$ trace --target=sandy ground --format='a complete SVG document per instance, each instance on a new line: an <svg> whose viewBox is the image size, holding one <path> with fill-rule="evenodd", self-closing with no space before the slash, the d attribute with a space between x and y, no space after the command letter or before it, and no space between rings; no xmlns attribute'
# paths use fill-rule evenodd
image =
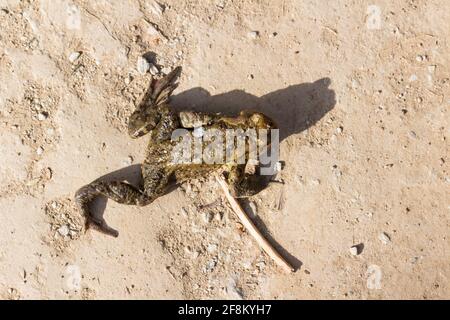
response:
<svg viewBox="0 0 450 320"><path fill-rule="evenodd" d="M0 222L0 299L202 298L349 299L450 299L449 114L450 10L449 1L307 1L221 0L163 1L159 4L151 0L95 1L34 1L0 0ZM148 139L130 140L126 132L127 117L138 103L152 76L140 57L149 52L146 57L157 65L151 72L166 72L178 64L185 68L172 104L179 109L231 112L246 108L258 108L273 117L281 127L281 158L286 166L277 178L283 180L243 203L260 227L298 269L297 273L287 274L262 253L234 217L216 183L210 179L190 182L143 208L122 206L111 201L99 203L97 207L121 234L116 240L93 231L85 232L82 219L72 200L76 189L106 173L129 167L115 174L131 180L136 174Z"/></svg>

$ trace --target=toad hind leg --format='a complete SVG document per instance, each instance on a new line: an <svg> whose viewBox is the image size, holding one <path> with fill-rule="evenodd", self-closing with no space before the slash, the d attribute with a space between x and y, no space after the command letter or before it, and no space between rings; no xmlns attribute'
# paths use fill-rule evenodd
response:
<svg viewBox="0 0 450 320"><path fill-rule="evenodd" d="M114 181L110 182L94 182L85 186L78 190L75 196L75 200L79 208L85 217L86 219L86 228L93 226L99 231L117 238L118 234L118 231L113 229L107 225L106 221L101 217L97 217L92 214L89 209L89 205L92 200L98 196L102 195L119 203L123 204L144 206L152 202L154 200L135 187L125 182L119 181Z"/></svg>

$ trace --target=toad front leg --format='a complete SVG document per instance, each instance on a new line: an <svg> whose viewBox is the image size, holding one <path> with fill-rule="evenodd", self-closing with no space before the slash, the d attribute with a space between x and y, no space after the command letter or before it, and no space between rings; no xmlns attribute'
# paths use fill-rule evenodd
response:
<svg viewBox="0 0 450 320"><path fill-rule="evenodd" d="M176 81L181 71L181 67L177 67L171 72L163 78L152 82L144 96L142 101L131 115L128 122L128 132L131 138L138 138L152 131L160 122L168 111L168 107L167 104L173 91L177 86Z"/></svg>

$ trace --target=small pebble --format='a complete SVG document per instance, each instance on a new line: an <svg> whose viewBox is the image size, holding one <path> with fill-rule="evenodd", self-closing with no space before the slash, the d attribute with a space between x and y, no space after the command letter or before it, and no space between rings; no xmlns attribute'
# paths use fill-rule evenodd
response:
<svg viewBox="0 0 450 320"><path fill-rule="evenodd" d="M47 119L48 118L48 114L44 112L42 112L38 114L37 117L39 121L43 121Z"/></svg>
<svg viewBox="0 0 450 320"><path fill-rule="evenodd" d="M37 154L40 155L43 153L44 149L42 147L38 147L36 151Z"/></svg>
<svg viewBox="0 0 450 320"><path fill-rule="evenodd" d="M206 265L204 269L204 271L209 272L210 272L215 268L217 263L215 259L213 259L209 261Z"/></svg>
<svg viewBox="0 0 450 320"><path fill-rule="evenodd" d="M138 57L137 64L137 69L140 74L144 74L148 71L150 67L150 63L144 58L142 57Z"/></svg>
<svg viewBox="0 0 450 320"><path fill-rule="evenodd" d="M156 76L158 73L159 75L159 70L154 64L150 64L150 66L149 70L151 75Z"/></svg>
<svg viewBox="0 0 450 320"><path fill-rule="evenodd" d="M171 72L171 68L169 67L163 67L161 70L162 73L166 75L170 73Z"/></svg>
<svg viewBox="0 0 450 320"><path fill-rule="evenodd" d="M220 9L224 9L225 5L225 4L224 0L222 0L220 1L215 5Z"/></svg>
<svg viewBox="0 0 450 320"><path fill-rule="evenodd" d="M355 256L360 254L362 252L363 246L362 244L357 244L359 245L353 245L349 250L350 254Z"/></svg>
<svg viewBox="0 0 450 320"><path fill-rule="evenodd" d="M51 168L47 167L44 172L45 176L47 179L51 179L53 175L53 170Z"/></svg>
<svg viewBox="0 0 450 320"><path fill-rule="evenodd" d="M60 235L64 237L68 235L70 230L69 231L69 227L66 225L61 226L58 230L57 230Z"/></svg>
<svg viewBox="0 0 450 320"><path fill-rule="evenodd" d="M380 233L378 237L381 242L386 245L387 244L392 240L390 239L389 235L384 232L382 233Z"/></svg>
<svg viewBox="0 0 450 320"><path fill-rule="evenodd" d="M124 165L130 165L132 164L134 160L132 156L128 156L124 162Z"/></svg>
<svg viewBox="0 0 450 320"><path fill-rule="evenodd" d="M69 56L68 58L71 63L75 62L81 55L81 52L74 51L76 52L72 52Z"/></svg>
<svg viewBox="0 0 450 320"><path fill-rule="evenodd" d="M157 28L151 24L149 24L147 28L147 33L152 36L158 36L160 34Z"/></svg>
<svg viewBox="0 0 450 320"><path fill-rule="evenodd" d="M259 31L252 31L247 34L248 38L253 39L255 39L259 37Z"/></svg>
<svg viewBox="0 0 450 320"><path fill-rule="evenodd" d="M215 215L214 214L214 218L215 220L221 222L224 216L224 215L223 213L219 213Z"/></svg>

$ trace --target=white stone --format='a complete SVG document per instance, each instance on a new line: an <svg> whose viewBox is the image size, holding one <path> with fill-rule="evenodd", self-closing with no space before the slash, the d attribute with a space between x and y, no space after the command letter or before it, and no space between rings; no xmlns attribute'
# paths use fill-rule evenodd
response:
<svg viewBox="0 0 450 320"><path fill-rule="evenodd" d="M388 244L391 240L389 236L385 233L383 232L381 233L380 233L378 237L380 241L384 244Z"/></svg>
<svg viewBox="0 0 450 320"><path fill-rule="evenodd" d="M138 57L137 64L137 69L140 74L144 74L148 71L150 67L150 63L144 58L142 57Z"/></svg>
<svg viewBox="0 0 450 320"><path fill-rule="evenodd" d="M171 72L171 68L169 67L163 67L161 70L162 73L166 75L170 73Z"/></svg>
<svg viewBox="0 0 450 320"><path fill-rule="evenodd" d="M209 261L206 265L204 269L206 272L210 272L216 267L217 261L214 259L213 259Z"/></svg>
<svg viewBox="0 0 450 320"><path fill-rule="evenodd" d="M257 31L252 31L247 34L248 38L253 39L255 39L259 37L259 32Z"/></svg>
<svg viewBox="0 0 450 320"><path fill-rule="evenodd" d="M57 230L60 235L64 237L68 235L70 230L69 231L69 227L66 225L61 226L58 230Z"/></svg>
<svg viewBox="0 0 450 320"><path fill-rule="evenodd" d="M358 250L357 246L352 246L349 250L350 254L355 256L358 255Z"/></svg>
<svg viewBox="0 0 450 320"><path fill-rule="evenodd" d="M75 62L81 55L81 52L74 51L76 52L72 52L69 56L68 58L71 63Z"/></svg>
<svg viewBox="0 0 450 320"><path fill-rule="evenodd" d="M48 115L45 113L39 113L37 116L37 117L39 121L43 121L47 119Z"/></svg>
<svg viewBox="0 0 450 320"><path fill-rule="evenodd" d="M44 149L42 147L38 147L36 151L37 154L40 155L43 153Z"/></svg>
<svg viewBox="0 0 450 320"><path fill-rule="evenodd" d="M149 70L151 74L151 75L155 76L159 73L159 69L153 64L150 64L150 66Z"/></svg>

